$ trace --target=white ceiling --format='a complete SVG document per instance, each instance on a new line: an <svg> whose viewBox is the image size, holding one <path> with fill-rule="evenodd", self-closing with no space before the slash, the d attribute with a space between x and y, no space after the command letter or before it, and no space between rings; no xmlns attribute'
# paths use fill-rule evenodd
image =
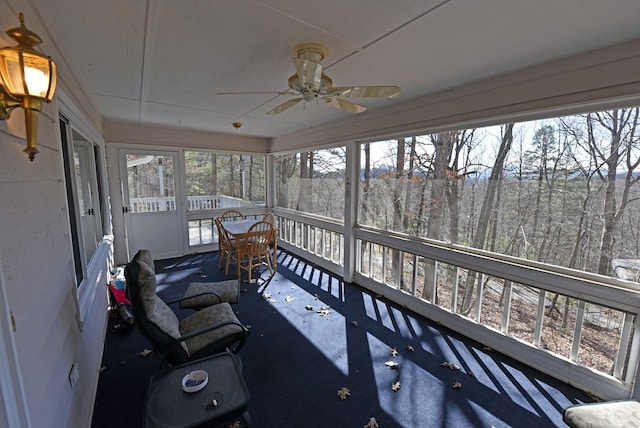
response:
<svg viewBox="0 0 640 428"><path fill-rule="evenodd" d="M399 85L404 93L397 99L350 99L371 109L381 108L484 78L582 52L640 38L640 1L636 0L232 0L31 0L58 49L62 52L66 63L107 120L268 137L276 137L351 115L327 104L301 103L280 114L265 116L266 112L289 98L277 95L216 95L228 91L286 91L288 77L294 73L293 48L302 43L322 43L330 53L321 63L336 86L365 85ZM241 121L242 129L235 131L231 123Z"/></svg>

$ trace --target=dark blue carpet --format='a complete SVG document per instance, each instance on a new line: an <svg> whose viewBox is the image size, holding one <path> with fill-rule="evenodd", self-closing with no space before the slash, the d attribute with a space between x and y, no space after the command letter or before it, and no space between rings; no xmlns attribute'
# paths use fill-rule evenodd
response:
<svg viewBox="0 0 640 428"><path fill-rule="evenodd" d="M266 283L241 285L240 302L234 306L241 321L251 327L252 333L240 355L252 399L249 408L254 427L363 427L374 416L380 428L405 427L545 427L564 426L561 417L563 408L575 403L592 401L583 392L532 369L400 307L355 285L349 284L285 252L279 254L278 273ZM104 358L105 369L100 376L93 427L141 427L146 381L160 366L153 356L142 357L138 354L148 346L137 331L118 333L110 330L107 334ZM217 253L207 253L156 262L159 295L167 300L181 296L189 282L221 280L224 276L217 268ZM337 394L341 387L349 388L351 394L343 401ZM452 369L440 365L450 361L460 367ZM390 368L386 362L398 363L397 368ZM396 392L391 388L397 381L400 387ZM452 387L457 381L462 386L458 389Z"/></svg>

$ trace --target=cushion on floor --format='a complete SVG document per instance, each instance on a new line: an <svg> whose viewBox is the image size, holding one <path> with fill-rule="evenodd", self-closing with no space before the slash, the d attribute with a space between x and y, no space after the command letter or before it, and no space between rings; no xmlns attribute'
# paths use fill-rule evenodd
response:
<svg viewBox="0 0 640 428"><path fill-rule="evenodd" d="M592 403L576 405L566 408L563 413L563 419L570 427L577 428L583 428L640 427L640 403L636 401L611 401L607 402Z"/></svg>

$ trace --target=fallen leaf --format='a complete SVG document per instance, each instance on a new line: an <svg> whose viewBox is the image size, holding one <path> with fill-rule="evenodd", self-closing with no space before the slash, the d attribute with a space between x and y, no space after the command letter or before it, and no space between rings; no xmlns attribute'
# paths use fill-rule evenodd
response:
<svg viewBox="0 0 640 428"><path fill-rule="evenodd" d="M364 425L364 428L379 428L379 426L377 422L375 417L371 417L366 425Z"/></svg>
<svg viewBox="0 0 640 428"><path fill-rule="evenodd" d="M391 361L386 361L385 364L388 367L393 370L397 370L399 368L399 364L397 362L393 361L389 360Z"/></svg>
<svg viewBox="0 0 640 428"><path fill-rule="evenodd" d="M271 293L263 293L263 295L262 295L265 300L267 300L271 298L272 297Z"/></svg>
<svg viewBox="0 0 640 428"><path fill-rule="evenodd" d="M358 327L359 326L358 322L354 320L354 321L351 322L351 325L355 327Z"/></svg>
<svg viewBox="0 0 640 428"><path fill-rule="evenodd" d="M285 302L287 303L291 303L290 302L296 299L294 297L286 296L285 298Z"/></svg>
<svg viewBox="0 0 640 428"><path fill-rule="evenodd" d="M396 348L397 347L393 347L391 350L391 355L394 356L398 356L399 354Z"/></svg>
<svg viewBox="0 0 640 428"><path fill-rule="evenodd" d="M456 381L455 383L454 381L453 388L457 390L460 389L461 389L462 386L460 382Z"/></svg>
<svg viewBox="0 0 640 428"><path fill-rule="evenodd" d="M314 309L314 307L310 305L305 305L305 309L311 311L315 310Z"/></svg>
<svg viewBox="0 0 640 428"><path fill-rule="evenodd" d="M323 307L322 307L316 312L321 316L325 316L329 314L330 312L329 308Z"/></svg>
<svg viewBox="0 0 640 428"><path fill-rule="evenodd" d="M349 395L350 397L350 389L346 387L343 387L338 390L337 395L341 398L339 399L344 400L348 398Z"/></svg>
<svg viewBox="0 0 640 428"><path fill-rule="evenodd" d="M391 387L391 389L395 392L397 392L400 388L400 382L398 381L394 383L393 383Z"/></svg>
<svg viewBox="0 0 640 428"><path fill-rule="evenodd" d="M415 351L413 347L410 345L407 346L407 351L409 352L413 352Z"/></svg>
<svg viewBox="0 0 640 428"><path fill-rule="evenodd" d="M138 354L142 356L143 357L145 357L151 353L152 353L152 351L148 349L144 349L143 351Z"/></svg>
<svg viewBox="0 0 640 428"><path fill-rule="evenodd" d="M315 300L319 300L320 298L319 294L314 294L314 296Z"/></svg>
<svg viewBox="0 0 640 428"><path fill-rule="evenodd" d="M228 428L242 428L242 426L240 422L241 421L235 421L235 422L229 425Z"/></svg>
<svg viewBox="0 0 640 428"><path fill-rule="evenodd" d="M203 275L202 273L201 278L208 278L208 275L204 274Z"/></svg>
<svg viewBox="0 0 640 428"><path fill-rule="evenodd" d="M467 374L469 377L475 377L474 373L472 371L468 371Z"/></svg>
<svg viewBox="0 0 640 428"><path fill-rule="evenodd" d="M99 373L102 373L105 369L106 371L106 366L102 366L101 368L100 366Z"/></svg>
<svg viewBox="0 0 640 428"><path fill-rule="evenodd" d="M460 366L452 362L444 362L440 364L442 366L448 368L452 370L456 370L460 369Z"/></svg>

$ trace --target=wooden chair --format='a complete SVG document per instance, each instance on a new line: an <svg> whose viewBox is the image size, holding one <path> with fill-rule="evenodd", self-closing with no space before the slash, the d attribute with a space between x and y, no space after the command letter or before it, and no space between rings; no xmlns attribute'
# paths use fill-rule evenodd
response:
<svg viewBox="0 0 640 428"><path fill-rule="evenodd" d="M270 222L260 221L253 225L244 236L238 239L238 266L237 270L239 279L243 270L248 272L248 281L251 282L253 270L257 267L264 265L268 267L270 274L273 275L274 271L270 249L270 245L273 241L274 233L274 229Z"/></svg>
<svg viewBox="0 0 640 428"><path fill-rule="evenodd" d="M277 255L277 231L274 214L271 212L267 212L264 216L262 220L268 222L272 225L274 229L272 239L270 246L272 250L272 265L274 272L276 271Z"/></svg>
<svg viewBox="0 0 640 428"><path fill-rule="evenodd" d="M218 269L222 269L222 264L225 263L225 275L228 275L229 266L232 260L238 263L236 243L228 234L221 223L221 219L217 218L213 220L215 221L218 232L219 258Z"/></svg>
<svg viewBox="0 0 640 428"><path fill-rule="evenodd" d="M240 212L236 210L227 210L219 217L220 221L224 222L225 221L239 221L244 220L246 219L245 215Z"/></svg>
<svg viewBox="0 0 640 428"><path fill-rule="evenodd" d="M262 220L268 222L275 228L275 217L273 213L271 212L267 212L264 216Z"/></svg>

